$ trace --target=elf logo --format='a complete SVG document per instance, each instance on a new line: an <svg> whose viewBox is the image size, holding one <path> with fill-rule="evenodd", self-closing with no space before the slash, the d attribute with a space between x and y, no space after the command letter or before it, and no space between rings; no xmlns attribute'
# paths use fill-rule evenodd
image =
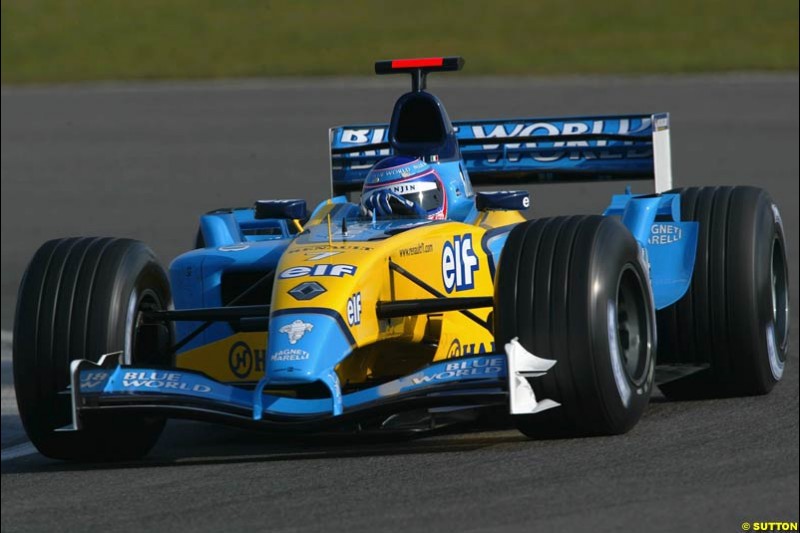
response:
<svg viewBox="0 0 800 533"><path fill-rule="evenodd" d="M348 323L351 327L353 326L360 325L361 321L362 302L361 293L358 292L348 298L346 311Z"/></svg>
<svg viewBox="0 0 800 533"><path fill-rule="evenodd" d="M447 292L468 290L474 288L474 273L480 268L478 256L474 253L472 234L465 234L461 236L455 236L452 241L447 241L444 245L442 253L442 275L444 287Z"/></svg>
<svg viewBox="0 0 800 533"><path fill-rule="evenodd" d="M297 266L288 268L282 271L279 276L280 279L287 279L310 276L317 277L323 276L332 277L336 277L353 276L358 268L354 265L342 264L319 264L311 266Z"/></svg>

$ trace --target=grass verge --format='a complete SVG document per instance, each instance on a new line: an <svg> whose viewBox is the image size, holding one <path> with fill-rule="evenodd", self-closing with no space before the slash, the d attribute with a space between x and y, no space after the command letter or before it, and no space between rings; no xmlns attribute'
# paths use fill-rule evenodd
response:
<svg viewBox="0 0 800 533"><path fill-rule="evenodd" d="M437 55L463 55L467 60L468 74L661 73L744 70L796 70L798 66L798 0L606 0L510 0L439 2L430 0L378 1L136 0L2 0L2 83L53 82L117 79L169 79L309 75L369 75L374 59Z"/></svg>

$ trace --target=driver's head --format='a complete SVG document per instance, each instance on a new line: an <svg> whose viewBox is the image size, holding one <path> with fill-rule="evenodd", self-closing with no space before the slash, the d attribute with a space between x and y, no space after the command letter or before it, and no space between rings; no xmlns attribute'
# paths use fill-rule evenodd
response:
<svg viewBox="0 0 800 533"><path fill-rule="evenodd" d="M447 214L447 200L440 177L435 170L421 159L405 156L392 156L379 161L369 172L364 183L361 199L362 206L370 214L375 213L378 217L397 215L414 216L430 219L445 219Z"/></svg>

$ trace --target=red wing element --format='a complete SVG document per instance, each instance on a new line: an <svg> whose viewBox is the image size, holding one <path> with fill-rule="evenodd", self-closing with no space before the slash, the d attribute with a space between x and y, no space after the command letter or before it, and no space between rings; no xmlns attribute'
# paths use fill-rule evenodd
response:
<svg viewBox="0 0 800 533"><path fill-rule="evenodd" d="M375 71L377 75L386 74L409 73L412 77L412 91L420 91L425 89L426 81L426 77L429 72L444 71L457 71L463 69L464 62L463 58L456 56L449 57L437 57L405 59L387 60L377 61L375 64Z"/></svg>
<svg viewBox="0 0 800 533"><path fill-rule="evenodd" d="M441 67L443 63L444 58L438 57L440 58L428 58L406 59L392 60L391 67L394 70L399 69L433 67Z"/></svg>
<svg viewBox="0 0 800 533"><path fill-rule="evenodd" d="M455 55L450 57L438 57L386 60L376 61L375 66L375 70L376 74L390 74L410 72L420 70L424 72L445 71L454 71L461 70L464 64L464 59Z"/></svg>

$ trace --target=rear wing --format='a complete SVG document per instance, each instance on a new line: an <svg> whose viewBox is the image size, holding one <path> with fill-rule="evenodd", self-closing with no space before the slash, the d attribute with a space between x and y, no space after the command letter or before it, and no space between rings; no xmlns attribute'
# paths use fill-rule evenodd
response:
<svg viewBox="0 0 800 533"><path fill-rule="evenodd" d="M664 192L672 187L669 127L669 113L659 114L563 118L457 121L453 124L464 164L473 185L512 185L611 180L653 180L655 193ZM359 190L371 166L381 159L394 153L388 137L389 124L341 125L329 130L332 190L335 195Z"/></svg>

